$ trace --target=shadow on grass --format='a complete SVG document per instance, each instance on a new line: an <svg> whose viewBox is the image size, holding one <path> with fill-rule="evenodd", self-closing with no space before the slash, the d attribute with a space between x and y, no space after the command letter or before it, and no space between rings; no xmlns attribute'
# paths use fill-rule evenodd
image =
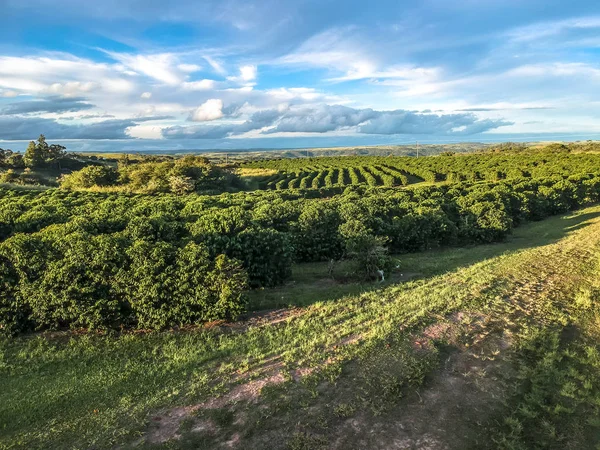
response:
<svg viewBox="0 0 600 450"><path fill-rule="evenodd" d="M361 283L342 283L328 277L328 262L299 264L294 266L292 280L285 285L276 288L255 290L249 293L248 311L257 311L292 306L305 306L318 302L334 301L348 295L355 295L417 278L422 279L449 272L507 253L517 252L554 243L562 239L571 233L590 225L595 218L600 217L600 206L593 206L561 216L554 216L538 222L529 222L513 230L512 234L503 242L491 244L474 245L457 248L440 248L412 254L395 255L400 267L392 273L387 275L384 283L365 282Z"/></svg>

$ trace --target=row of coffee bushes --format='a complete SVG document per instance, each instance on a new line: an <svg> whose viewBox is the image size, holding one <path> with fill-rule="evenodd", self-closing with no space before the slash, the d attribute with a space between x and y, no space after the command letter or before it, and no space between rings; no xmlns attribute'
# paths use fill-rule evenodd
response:
<svg viewBox="0 0 600 450"><path fill-rule="evenodd" d="M224 253L243 261L251 271L251 282L255 285L273 285L285 278L284 273L277 275L279 263L271 265L254 254L255 247L272 246L286 247L286 251L272 253L277 259L288 261L292 250L296 261L311 261L334 257L343 246L337 230L345 221L358 218L369 224L375 234L388 237L395 252L412 251L450 241L460 243L475 240L483 242L502 238L502 232L523 220L535 220L572 209L586 202L597 201L597 177L590 173L566 178L518 179L494 183L454 184L407 189L379 188L375 189L347 188L342 194L326 199L304 197L302 192L261 192L214 196L130 196L119 194L66 193L59 190L36 193L17 194L12 191L0 191L0 239L19 233L33 233L53 224L77 223L87 232L94 234L113 233L128 230L138 238L161 240L180 245L188 240L204 243L215 254Z"/></svg>
<svg viewBox="0 0 600 450"><path fill-rule="evenodd" d="M244 291L247 285L247 274L239 261L220 254L213 258L206 246L191 241L181 246L158 240L136 239L128 231L95 235L85 231L76 223L49 226L42 231L30 234L17 234L3 242L0 248L0 331L10 334L37 329L52 329L68 327L103 328L130 327L156 329L179 325L236 317L244 308Z"/></svg>
<svg viewBox="0 0 600 450"><path fill-rule="evenodd" d="M495 230L510 230L513 224L525 220L538 220L549 215L567 211L596 198L597 177L592 174L583 174L566 178L518 179L493 183L457 184L406 189L377 189L349 188L341 194L328 199L306 198L302 192L260 192L215 196L130 196L119 194L66 193L58 190L36 193L17 194L13 191L0 191L0 239L16 233L33 233L53 224L77 222L89 233L98 234L135 230L136 237L164 240L178 245L190 239L205 243L215 254L224 253L244 261L247 267L252 267L252 282L256 285L274 285L284 278L283 274L272 276L267 273L278 270L265 262L251 259L254 248L272 244L288 248L285 252L273 254L279 259L289 260L290 244L297 261L312 261L336 256L342 246L336 229L343 223L353 218L361 218L375 233L389 238L395 251L411 251L433 246L450 238L452 242L487 241L502 238ZM439 230L433 232L433 223Z"/></svg>
<svg viewBox="0 0 600 450"><path fill-rule="evenodd" d="M337 169L348 172L348 179L342 179L339 184L352 184L389 185L390 181L386 181L374 172L388 171L392 170L419 177L410 182L422 180L430 182L448 181L453 182L497 181L502 179L525 178L543 178L559 175L567 177L574 174L596 172L600 166L600 153L574 153L553 151L549 145L548 150L542 149L525 153L491 153L448 155L421 158L405 157L358 156L348 157L331 157L265 160L246 163L243 167L276 170L280 173L270 176L263 185L265 189L296 187L286 183L269 185L269 180L276 180L280 177L293 181L299 172L312 172L316 178L319 173ZM370 172L376 176L373 180L369 175L361 176L359 172L353 177L354 170ZM317 188L328 187L323 183L319 183Z"/></svg>
<svg viewBox="0 0 600 450"><path fill-rule="evenodd" d="M346 246L345 229L358 222L373 236L385 238L391 252L417 251L438 246L499 241L524 220L535 220L568 211L588 202L597 202L600 196L600 177L593 174L582 174L566 178L561 176L468 184L449 184L409 189L352 187L331 198L307 198L304 192L280 192L274 191L203 196L105 194L54 190L39 193L0 190L0 327L9 331L67 327L120 327L157 328L233 317L243 309L243 292L246 287L271 286L283 283L290 275L292 262L317 261L343 257Z"/></svg>

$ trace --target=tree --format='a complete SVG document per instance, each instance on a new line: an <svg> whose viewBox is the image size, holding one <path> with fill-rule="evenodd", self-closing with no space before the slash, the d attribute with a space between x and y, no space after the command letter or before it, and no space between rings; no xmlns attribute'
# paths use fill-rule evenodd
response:
<svg viewBox="0 0 600 450"><path fill-rule="evenodd" d="M6 150L1 148L0 149L0 165L4 165L6 164L10 154L12 154L12 151L7 149Z"/></svg>
<svg viewBox="0 0 600 450"><path fill-rule="evenodd" d="M59 159L65 156L66 151L66 147L63 146L58 144L51 144L47 149L46 161L51 161Z"/></svg>
<svg viewBox="0 0 600 450"><path fill-rule="evenodd" d="M45 135L41 134L37 141L38 142L31 141L26 151L24 159L26 167L36 168L59 159L65 155L66 147L56 144L49 145L46 141Z"/></svg>
<svg viewBox="0 0 600 450"><path fill-rule="evenodd" d="M24 162L27 167L35 168L43 165L45 161L42 149L36 145L35 141L31 141L25 153L24 158Z"/></svg>
<svg viewBox="0 0 600 450"><path fill-rule="evenodd" d="M122 154L119 159L118 162L118 166L119 168L128 166L131 164L131 160L128 154Z"/></svg>
<svg viewBox="0 0 600 450"><path fill-rule="evenodd" d="M356 274L361 278L368 279L376 277L379 271L387 270L391 265L391 259L388 255L387 247L385 247L386 237L374 236L371 230L366 227L360 220L353 219L348 221L340 226L340 234L345 238L346 252L346 256L354 262L354 269Z"/></svg>
<svg viewBox="0 0 600 450"><path fill-rule="evenodd" d="M19 153L13 153L9 155L7 159L7 163L10 167L15 168L22 168L25 166L24 162L23 155Z"/></svg>
<svg viewBox="0 0 600 450"><path fill-rule="evenodd" d="M18 175L15 173L13 169L8 169L7 171L0 175L0 181L7 183L11 183L14 182L18 179Z"/></svg>

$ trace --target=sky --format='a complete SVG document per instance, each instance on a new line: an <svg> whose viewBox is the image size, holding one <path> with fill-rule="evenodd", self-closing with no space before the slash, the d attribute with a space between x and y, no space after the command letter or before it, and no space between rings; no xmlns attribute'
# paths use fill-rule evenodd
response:
<svg viewBox="0 0 600 450"><path fill-rule="evenodd" d="M426 142L580 139L600 138L600 2L569 0L426 0L416 1L250 0L104 0L97 2L74 0L0 0L0 147L22 150L42 132L51 143L61 143L71 150L114 151L320 147Z"/></svg>

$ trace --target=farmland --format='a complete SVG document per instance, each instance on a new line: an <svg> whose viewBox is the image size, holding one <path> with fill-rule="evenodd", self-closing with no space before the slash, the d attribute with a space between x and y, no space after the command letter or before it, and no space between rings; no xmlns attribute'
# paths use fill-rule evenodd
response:
<svg viewBox="0 0 600 450"><path fill-rule="evenodd" d="M96 169L50 190L0 189L0 382L0 448L391 448L399 442L418 448L595 448L599 443L600 293L600 154L555 146L417 158L390 156L345 156L247 161L228 169L197 159L145 161L112 169L111 186L94 186L94 172L107 179L106 169ZM378 270L386 274L383 281L373 276Z"/></svg>
<svg viewBox="0 0 600 450"><path fill-rule="evenodd" d="M437 158L385 157L364 156L350 157L332 157L266 160L247 163L242 165L243 170L256 170L260 188L269 190L346 187L351 185L382 186L405 186L411 184L426 182L497 181L504 179L527 178L537 178L560 174L565 175L571 169L573 173L584 172L588 169L593 170L595 157L588 154L541 153L532 152L528 155L469 155L443 154ZM260 170L265 171L266 175L260 176Z"/></svg>

